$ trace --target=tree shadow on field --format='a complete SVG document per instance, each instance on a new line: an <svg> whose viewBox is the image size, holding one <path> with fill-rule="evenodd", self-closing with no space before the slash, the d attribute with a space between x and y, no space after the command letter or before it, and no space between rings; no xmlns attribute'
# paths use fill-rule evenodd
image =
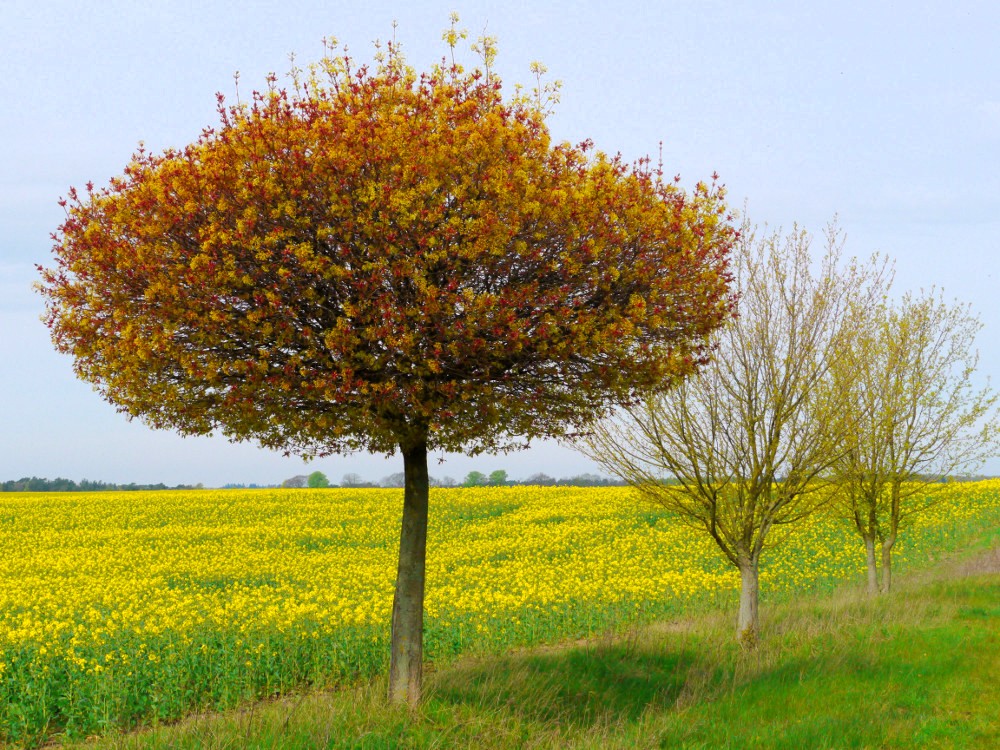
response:
<svg viewBox="0 0 1000 750"><path fill-rule="evenodd" d="M665 648L661 642L656 649L635 649L626 645L579 646L543 652L534 652L457 665L435 676L431 692L437 701L470 707L478 711L497 711L519 715L525 721L554 725L590 726L638 719L644 712L668 710L686 702L687 695L694 689L717 678L693 650Z"/></svg>

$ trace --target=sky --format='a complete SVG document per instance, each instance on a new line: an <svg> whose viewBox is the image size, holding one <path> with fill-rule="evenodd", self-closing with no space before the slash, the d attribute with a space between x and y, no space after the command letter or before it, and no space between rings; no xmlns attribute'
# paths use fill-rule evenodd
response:
<svg viewBox="0 0 1000 750"><path fill-rule="evenodd" d="M51 265L51 234L64 218L57 201L72 185L101 184L122 171L140 140L152 151L183 146L216 121L215 93L235 97L233 74L239 70L241 93L263 85L268 72L286 73L293 51L300 65L321 56L323 37L337 37L358 60L370 60L373 40L397 37L410 63L422 71L440 60L448 50L440 37L453 10L474 39L484 31L499 41L498 71L507 86L532 83L530 63L540 60L562 85L561 102L548 122L556 140L593 140L600 149L632 160L662 150L665 169L688 187L718 172L732 203L758 224L790 229L794 222L818 236L835 217L847 238L846 252L864 258L878 251L896 259L896 291L943 288L947 298L970 304L981 320L979 380L1000 381L1000 57L1000 6L994 0L801 2L797 0L616 2L434 0L411 3L294 0L223 2L209 0L73 2L5 0L0 11L0 77L7 91L0 122L0 480L31 476L165 484L277 483L296 474L321 470L335 483L349 471L373 481L402 469L402 458L363 455L303 461L220 437L184 438L128 421L73 375L71 359L55 353L40 318L44 304L32 290L37 264ZM499 456L433 455L430 474L461 479L468 471L504 469L515 479L542 472L559 477L599 470L587 458L555 442L541 442L522 452ZM997 458L984 469L1000 475Z"/></svg>

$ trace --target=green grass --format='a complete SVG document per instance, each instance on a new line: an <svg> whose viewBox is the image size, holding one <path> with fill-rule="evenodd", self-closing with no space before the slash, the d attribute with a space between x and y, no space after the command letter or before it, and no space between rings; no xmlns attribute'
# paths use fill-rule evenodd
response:
<svg viewBox="0 0 1000 750"><path fill-rule="evenodd" d="M94 750L109 748L449 748L1000 748L1000 532L992 531L960 559L941 560L933 570L915 571L889 596L871 600L853 588L771 605L762 601L762 645L753 652L740 651L733 638L733 611L719 610L649 627L627 629L595 640L458 660L426 676L426 699L415 714L386 705L380 679L351 690L308 693L252 704L234 713L195 715L175 724L66 747Z"/></svg>

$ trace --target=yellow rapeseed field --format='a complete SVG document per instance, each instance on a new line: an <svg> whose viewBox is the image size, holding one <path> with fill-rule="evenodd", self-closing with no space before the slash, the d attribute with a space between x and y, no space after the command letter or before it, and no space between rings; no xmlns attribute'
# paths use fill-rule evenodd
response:
<svg viewBox="0 0 1000 750"><path fill-rule="evenodd" d="M385 666L402 490L213 490L176 492L0 495L0 724L9 739L26 739L60 727L73 736L142 719L171 717L196 707L230 705L237 700L306 683L321 684L370 676ZM620 488L514 488L432 489L428 554L426 617L427 656L433 660L472 650L493 650L596 632L628 622L666 616L735 595L738 579L708 538ZM819 516L796 529L765 554L762 576L763 599L861 577L864 561L860 542L845 522ZM940 504L905 531L894 558L903 570L975 525L1000 519L1000 480L951 486Z"/></svg>

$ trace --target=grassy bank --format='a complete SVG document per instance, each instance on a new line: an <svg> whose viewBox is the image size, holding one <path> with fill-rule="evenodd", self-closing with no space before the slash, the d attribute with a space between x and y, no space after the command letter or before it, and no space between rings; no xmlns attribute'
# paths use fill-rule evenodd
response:
<svg viewBox="0 0 1000 750"><path fill-rule="evenodd" d="M891 596L870 600L851 588L764 608L763 645L753 653L742 653L732 640L732 611L717 611L576 643L518 651L503 656L458 660L428 675L428 697L416 715L387 707L379 679L352 690L310 693L247 705L239 711L193 716L173 725L66 746L94 750L105 748L433 748L456 747L498 748L980 748L1000 746L1000 572L1000 534L995 530L982 537L976 547L907 578Z"/></svg>

